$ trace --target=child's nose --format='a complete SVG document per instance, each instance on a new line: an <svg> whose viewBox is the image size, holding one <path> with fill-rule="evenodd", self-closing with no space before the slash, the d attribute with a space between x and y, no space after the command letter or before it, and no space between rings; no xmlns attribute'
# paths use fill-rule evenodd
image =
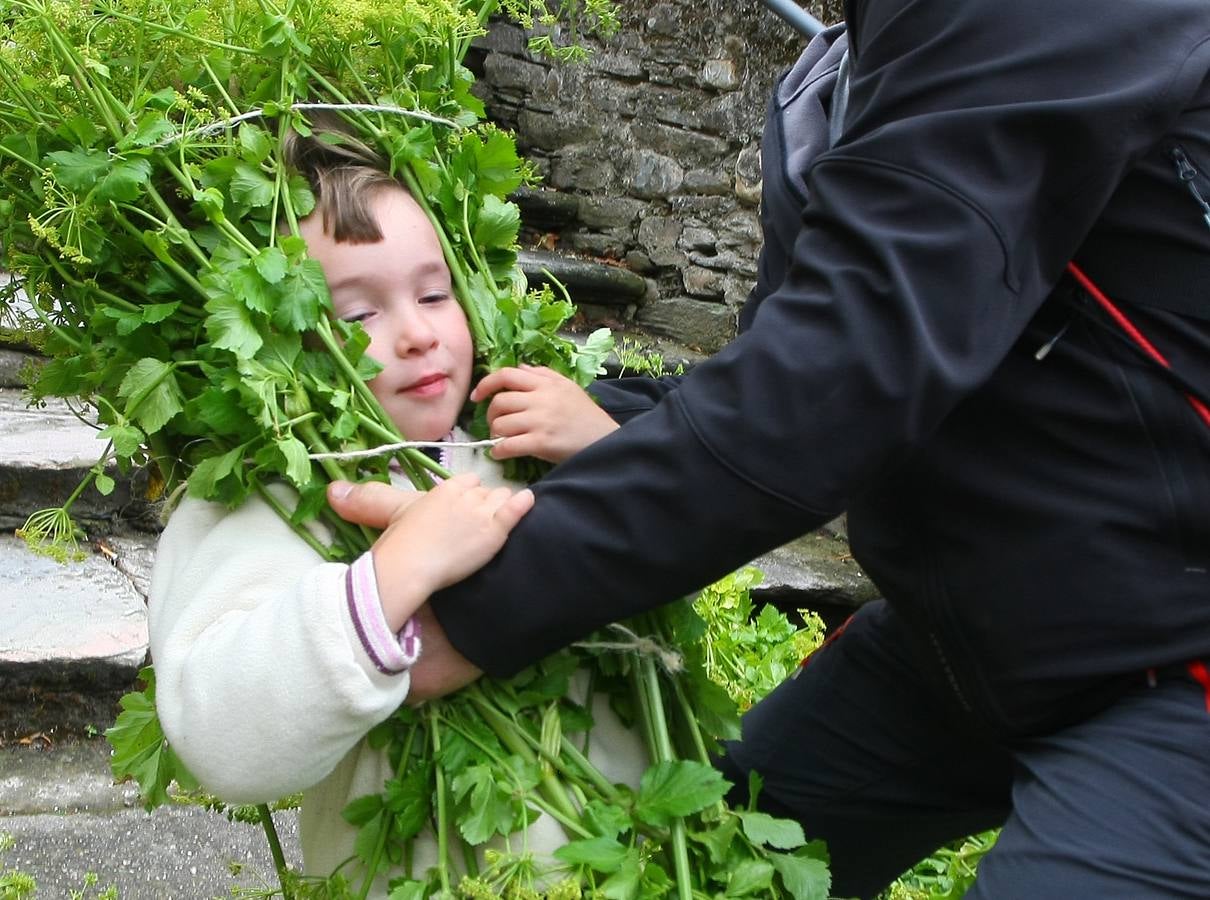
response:
<svg viewBox="0 0 1210 900"><path fill-rule="evenodd" d="M396 352L401 356L425 351L433 347L437 341L436 332L424 316L417 311L412 310L403 313L399 318L398 330L396 340Z"/></svg>

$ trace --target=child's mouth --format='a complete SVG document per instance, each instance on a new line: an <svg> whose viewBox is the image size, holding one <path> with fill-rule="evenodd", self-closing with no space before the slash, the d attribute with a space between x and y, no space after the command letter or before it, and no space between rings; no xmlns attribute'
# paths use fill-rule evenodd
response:
<svg viewBox="0 0 1210 900"><path fill-rule="evenodd" d="M401 389L401 393L416 397L426 397L438 395L443 393L448 379L443 373L434 373L423 377Z"/></svg>

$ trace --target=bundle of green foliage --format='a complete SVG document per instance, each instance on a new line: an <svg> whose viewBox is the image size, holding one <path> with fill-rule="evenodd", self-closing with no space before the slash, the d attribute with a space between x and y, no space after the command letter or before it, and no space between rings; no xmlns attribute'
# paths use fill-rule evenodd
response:
<svg viewBox="0 0 1210 900"><path fill-rule="evenodd" d="M271 504L324 559L349 560L367 548L375 535L332 518L322 497L330 479L386 479L393 458L420 489L429 486L433 461L411 449L347 457L404 440L366 387L379 367L364 354L368 339L360 326L334 320L324 275L298 235L298 223L315 205L306 181L283 166L279 149L289 128L307 134L313 109L333 110L360 139L376 148L426 211L437 230L485 370L521 361L550 366L585 384L598 371L610 339L599 333L581 350L556 334L573 309L547 293L527 293L514 260L519 213L506 197L531 176L508 135L486 124L462 59L498 3L487 0L0 0L0 240L10 280L0 293L5 325L52 360L34 374L32 398L73 397L95 421L107 447L88 479L103 494L115 487L111 471L148 466L169 496L179 491L234 507L254 492ZM507 683L485 682L422 711L402 710L372 734L401 774L345 811L360 832L356 850L366 874L354 884L302 882L287 870L267 808L260 811L288 895L364 896L375 874L404 862L409 842L429 821L440 838L441 862L434 870L395 879L391 897L537 897L533 860L499 853L463 877L475 844L517 831L540 809L578 837L561 850L550 897L824 897L827 867L796 825L723 805L727 784L708 764L713 741L736 733L736 705L705 673L708 629L685 601L614 633L555 655ZM566 699L568 672L587 661L616 702L641 725L654 763L635 791L608 783L566 736L587 725L587 711ZM155 713L153 673L146 672L146 690L123 698L124 711L110 734L115 774L137 779L149 808L166 801L168 784L192 782L164 742ZM612 7L606 0L504 1L498 5L521 21L610 28ZM76 537L68 503L32 517L22 531L32 545L53 553L70 553ZM265 489L271 482L293 485L298 501L289 509ZM303 525L323 518L334 539L322 543Z"/></svg>

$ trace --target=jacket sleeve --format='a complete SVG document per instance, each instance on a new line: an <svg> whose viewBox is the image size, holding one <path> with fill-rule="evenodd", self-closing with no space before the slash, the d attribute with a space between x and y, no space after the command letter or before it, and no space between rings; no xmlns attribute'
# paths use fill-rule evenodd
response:
<svg viewBox="0 0 1210 900"><path fill-rule="evenodd" d="M187 767L211 791L228 802L267 802L318 784L369 730L396 709L408 694L409 674L381 672L358 635L347 588L350 566L325 562L263 502L253 497L234 511L187 498L173 515L160 541L149 600L151 649L157 675L157 708L166 736Z"/></svg>
<svg viewBox="0 0 1210 900"><path fill-rule="evenodd" d="M619 424L624 424L638 415L651 409L665 396L679 386L684 376L669 375L657 378L635 376L597 381L590 385L587 390L604 410Z"/></svg>
<svg viewBox="0 0 1210 900"><path fill-rule="evenodd" d="M1162 136L1205 79L1208 50L1204 4L1190 0L1142 0L1004 3L999 0L860 0L850 5L850 39L855 55L846 128L839 144L816 160L808 179L810 202L792 229L792 259L785 280L764 300L749 330L693 372L652 410L560 466L534 488L538 500L496 559L472 578L437 595L433 608L455 646L491 674L506 674L594 628L682 595L842 511L855 492L893 474L896 463L922 447L949 412L989 378L1041 304L1129 167Z"/></svg>

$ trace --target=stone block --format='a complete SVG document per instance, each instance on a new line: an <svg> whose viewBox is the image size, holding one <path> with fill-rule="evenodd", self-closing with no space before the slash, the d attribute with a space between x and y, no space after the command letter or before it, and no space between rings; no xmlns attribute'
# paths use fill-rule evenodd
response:
<svg viewBox="0 0 1210 900"><path fill-rule="evenodd" d="M728 144L720 138L695 131L658 122L645 121L634 126L633 133L637 142L650 149L675 159L682 164L699 164L708 165L716 162L728 152Z"/></svg>
<svg viewBox="0 0 1210 900"><path fill-rule="evenodd" d="M617 173L611 160L605 157L600 148L594 145L579 145L566 148L551 160L550 183L556 189L584 192L600 191L617 187Z"/></svg>
<svg viewBox="0 0 1210 900"><path fill-rule="evenodd" d="M504 54L489 54L484 61L485 77L496 89L528 94L536 87L545 87L548 70L544 66Z"/></svg>
<svg viewBox="0 0 1210 900"><path fill-rule="evenodd" d="M723 91L733 91L737 89L740 83L739 74L734 63L727 59L708 60L703 64L700 77L703 84L716 90Z"/></svg>
<svg viewBox="0 0 1210 900"><path fill-rule="evenodd" d="M735 312L720 303L713 303L687 297L677 297L662 300L640 310L637 319L639 325L661 335L669 336L691 347L707 353L716 352L735 335Z"/></svg>
<svg viewBox="0 0 1210 900"><path fill-rule="evenodd" d="M577 218L585 225L591 228L618 228L632 225L646 205L633 198L615 197L580 197Z"/></svg>
<svg viewBox="0 0 1210 900"><path fill-rule="evenodd" d="M685 179L682 189L688 193L721 196L731 193L733 189L732 179L724 172L721 161L717 168L708 168L696 169L686 172Z"/></svg>
<svg viewBox="0 0 1210 900"><path fill-rule="evenodd" d="M0 621L6 624L0 632L0 683L21 684L33 681L46 686L130 684L145 659L148 645L145 602L124 574L100 556L90 556L81 561L64 564L33 553L19 539L0 536Z"/></svg>
<svg viewBox="0 0 1210 900"><path fill-rule="evenodd" d="M635 196L647 199L652 199L668 197L680 188L684 180L684 169L676 160L647 149L640 149L629 154L628 165L630 189Z"/></svg>
<svg viewBox="0 0 1210 900"><path fill-rule="evenodd" d="M720 300L724 295L725 276L720 272L696 266L689 266L682 270L682 278L685 292L693 297Z"/></svg>
<svg viewBox="0 0 1210 900"><path fill-rule="evenodd" d="M643 219L639 226L638 233L639 244L654 266L670 266L684 263L684 255L677 247L683 225L673 217L650 216Z"/></svg>

